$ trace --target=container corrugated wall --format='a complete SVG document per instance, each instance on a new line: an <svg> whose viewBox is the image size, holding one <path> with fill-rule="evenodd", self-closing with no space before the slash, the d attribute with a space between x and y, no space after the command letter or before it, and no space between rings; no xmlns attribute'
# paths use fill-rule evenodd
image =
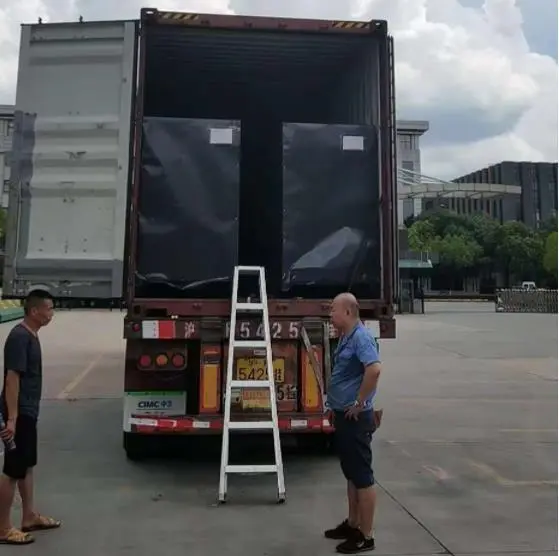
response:
<svg viewBox="0 0 559 556"><path fill-rule="evenodd" d="M58 298L112 299L121 297L129 172L132 98L135 81L137 24L132 22L23 25L19 65L7 235L7 259L4 276L4 295L22 296L35 286L45 288Z"/></svg>

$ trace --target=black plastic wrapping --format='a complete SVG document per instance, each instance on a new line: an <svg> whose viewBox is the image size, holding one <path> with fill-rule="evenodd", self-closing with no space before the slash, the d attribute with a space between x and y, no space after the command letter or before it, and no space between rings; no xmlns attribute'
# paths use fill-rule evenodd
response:
<svg viewBox="0 0 559 556"><path fill-rule="evenodd" d="M348 289L361 296L380 297L381 237L379 214L379 161L377 128L371 126L286 123L283 127L283 240L282 262L283 290L293 295L315 296L330 295Z"/></svg>
<svg viewBox="0 0 559 556"><path fill-rule="evenodd" d="M236 121L150 117L144 119L139 210L138 247L136 283L138 297L161 297L230 296L230 283L233 269L238 263L239 170L239 149L240 123Z"/></svg>

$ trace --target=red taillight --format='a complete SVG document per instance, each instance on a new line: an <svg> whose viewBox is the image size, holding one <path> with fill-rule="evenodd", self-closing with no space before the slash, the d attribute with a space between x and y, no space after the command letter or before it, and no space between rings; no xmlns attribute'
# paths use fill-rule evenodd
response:
<svg viewBox="0 0 559 556"><path fill-rule="evenodd" d="M132 326L132 330L135 332L139 332L141 328L141 327L140 323L133 323Z"/></svg>
<svg viewBox="0 0 559 556"><path fill-rule="evenodd" d="M148 355L143 355L139 358L138 363L139 367L145 368L150 367L152 363L152 358Z"/></svg>
<svg viewBox="0 0 559 556"><path fill-rule="evenodd" d="M167 355L165 354L158 354L155 360L156 366L160 367L164 367L165 366L169 363L169 359Z"/></svg>
<svg viewBox="0 0 559 556"><path fill-rule="evenodd" d="M178 354L174 354L171 360L173 366L179 368L184 367L185 363L185 357L181 354L176 353Z"/></svg>

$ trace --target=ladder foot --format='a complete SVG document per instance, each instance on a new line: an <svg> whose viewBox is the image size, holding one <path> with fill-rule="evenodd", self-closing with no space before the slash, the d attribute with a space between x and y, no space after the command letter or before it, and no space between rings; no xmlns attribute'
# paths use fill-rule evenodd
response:
<svg viewBox="0 0 559 556"><path fill-rule="evenodd" d="M280 504L282 504L286 502L286 497L285 493L283 494L279 494L278 497L277 503Z"/></svg>

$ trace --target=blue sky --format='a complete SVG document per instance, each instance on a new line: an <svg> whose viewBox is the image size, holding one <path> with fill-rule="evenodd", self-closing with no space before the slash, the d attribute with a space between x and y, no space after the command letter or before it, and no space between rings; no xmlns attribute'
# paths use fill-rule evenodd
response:
<svg viewBox="0 0 559 556"><path fill-rule="evenodd" d="M424 173L443 178L450 178L504 160L557 160L557 0L160 0L154 3L161 9L184 11L340 19L386 19L395 38L398 117L429 120L431 129L423 138L422 155ZM44 21L75 21L80 13L87 20L113 18L136 18L145 2L138 0L39 0L0 0L0 103L14 103L20 26L21 22L35 22L40 15Z"/></svg>

